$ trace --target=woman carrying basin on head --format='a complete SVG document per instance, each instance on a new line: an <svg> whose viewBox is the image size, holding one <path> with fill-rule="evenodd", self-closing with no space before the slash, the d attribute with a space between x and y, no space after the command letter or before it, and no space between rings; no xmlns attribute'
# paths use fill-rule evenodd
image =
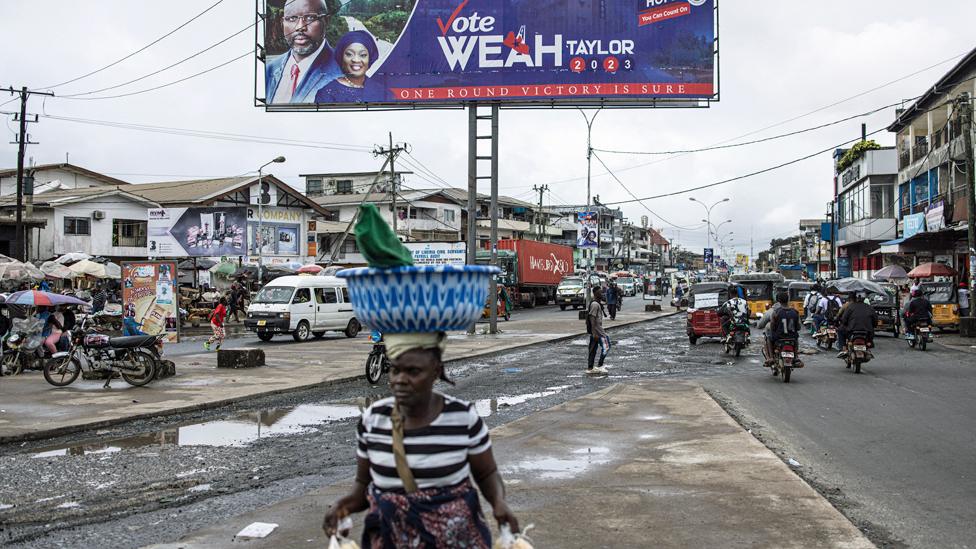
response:
<svg viewBox="0 0 976 549"><path fill-rule="evenodd" d="M360 30L347 33L338 41L334 51L335 59L343 74L320 89L316 92L315 103L352 103L365 101L365 92L368 78L366 74L369 68L378 61L378 50L374 39L368 32Z"/></svg>
<svg viewBox="0 0 976 549"><path fill-rule="evenodd" d="M489 548L491 543L490 530L482 515L477 486L491 506L496 520L518 532L517 520L505 501L505 489L493 456L488 430L472 404L434 390L434 383L439 380L453 384L446 376L442 359L447 339L443 331L397 333L384 332L384 339L391 362L390 385L392 396L372 404L363 414L357 428L357 472L351 492L336 502L325 515L323 526L328 535L335 534L339 520L350 514L367 510L362 541L363 547L382 548L407 547L452 547ZM374 206L363 208L356 232L357 244L372 268L388 268L412 265L411 254L400 243ZM401 325L404 330L417 328Z"/></svg>

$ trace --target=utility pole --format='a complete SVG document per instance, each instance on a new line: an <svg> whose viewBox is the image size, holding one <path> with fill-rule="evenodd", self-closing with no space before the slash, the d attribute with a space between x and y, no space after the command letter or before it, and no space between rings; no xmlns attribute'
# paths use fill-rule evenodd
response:
<svg viewBox="0 0 976 549"><path fill-rule="evenodd" d="M389 148L385 149L378 146L373 151L374 156L386 156L390 171L390 185L392 216L392 227L395 235L397 233L398 227L397 193L398 195L397 176L395 169L395 160L398 155L404 152L409 152L409 145L406 143L400 143L394 146L392 135L392 131L389 134Z"/></svg>
<svg viewBox="0 0 976 549"><path fill-rule="evenodd" d="M541 242L543 241L542 232L542 218L543 198L544 192L548 191L549 189L548 185L536 186L534 184L532 190L539 193L538 209L535 216L537 240Z"/></svg>
<svg viewBox="0 0 976 549"><path fill-rule="evenodd" d="M12 86L7 89L10 94L19 93L20 97L19 129L18 140L17 181L17 202L14 257L20 261L26 261L26 246L25 231L22 214L23 210L24 184L24 161L27 144L38 144L30 141L27 132L27 102L30 95L54 96L53 92L46 92L32 91L23 86L17 93ZM36 117L32 122L38 121Z"/></svg>
<svg viewBox="0 0 976 549"><path fill-rule="evenodd" d="M974 154L972 137L973 109L969 93L962 93L957 99L958 108L960 116L962 134L964 139L965 161L965 183L968 199L968 241L969 263L969 286L970 292L976 285L976 178L974 178ZM976 316L973 311L974 307L970 306L970 317Z"/></svg>
<svg viewBox="0 0 976 549"><path fill-rule="evenodd" d="M583 115L587 125L587 201L585 211L590 211L592 202L591 189L591 160L593 151L592 144L592 127L595 119L601 111L597 110L591 118L588 119L584 111L580 109L581 114ZM583 319L588 312L592 299L591 276L591 266L590 255L593 251L588 249L582 251L586 262L586 280L584 285L585 299L585 309ZM595 265L595 254L593 254L593 262ZM600 219L598 214L597 219Z"/></svg>

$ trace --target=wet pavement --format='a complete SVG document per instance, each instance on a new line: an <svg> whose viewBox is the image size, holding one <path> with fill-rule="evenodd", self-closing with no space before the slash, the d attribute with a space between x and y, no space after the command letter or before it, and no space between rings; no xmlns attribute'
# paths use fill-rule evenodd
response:
<svg viewBox="0 0 976 549"><path fill-rule="evenodd" d="M262 397L220 409L138 421L116 427L45 440L0 446L0 541L15 547L78 547L97 536L103 547L131 547L176 540L188 532L352 476L355 418L361 408L386 395L385 389L354 381L287 394ZM725 355L718 344L706 339L691 347L684 333L684 317L680 315L611 330L614 345L606 363L610 375L598 377L585 376L586 338L527 347L491 356L452 362L448 369L458 386L440 389L472 402L492 428L615 384L663 379L693 379L718 388L724 383L782 398L817 379L821 370L835 373L836 359L805 345L807 368L797 372L789 386L771 377L761 365L759 345L754 343L737 358ZM539 456L530 463L508 463L509 471L554 478L573 473L608 456L598 444L582 455ZM882 546L900 537L874 525L887 522L891 517L867 512L857 524ZM766 416L762 407L749 407L749 422L787 432L791 429ZM881 342L896 361L902 341ZM786 460L771 429L766 429L774 449ZM805 454L803 473L819 465ZM877 361L858 379L869 380ZM726 403L735 415L737 402Z"/></svg>

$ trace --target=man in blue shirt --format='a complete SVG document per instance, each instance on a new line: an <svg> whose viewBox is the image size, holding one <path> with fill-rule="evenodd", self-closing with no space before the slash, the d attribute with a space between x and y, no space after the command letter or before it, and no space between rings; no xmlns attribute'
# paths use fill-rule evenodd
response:
<svg viewBox="0 0 976 549"><path fill-rule="evenodd" d="M605 292L605 296L608 310L611 320L615 320L616 313L620 303L621 297L621 293L615 282L611 281L609 286Z"/></svg>

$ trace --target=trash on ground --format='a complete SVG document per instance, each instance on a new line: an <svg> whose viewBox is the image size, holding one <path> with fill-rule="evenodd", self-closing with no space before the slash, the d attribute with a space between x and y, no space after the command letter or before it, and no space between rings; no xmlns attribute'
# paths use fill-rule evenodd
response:
<svg viewBox="0 0 976 549"><path fill-rule="evenodd" d="M235 535L235 539L240 539L244 540L249 539L261 539L265 538L273 532L279 525L275 523L254 522L250 524Z"/></svg>
<svg viewBox="0 0 976 549"><path fill-rule="evenodd" d="M787 461L790 466L795 467L799 467L801 464L793 458L789 458Z"/></svg>

